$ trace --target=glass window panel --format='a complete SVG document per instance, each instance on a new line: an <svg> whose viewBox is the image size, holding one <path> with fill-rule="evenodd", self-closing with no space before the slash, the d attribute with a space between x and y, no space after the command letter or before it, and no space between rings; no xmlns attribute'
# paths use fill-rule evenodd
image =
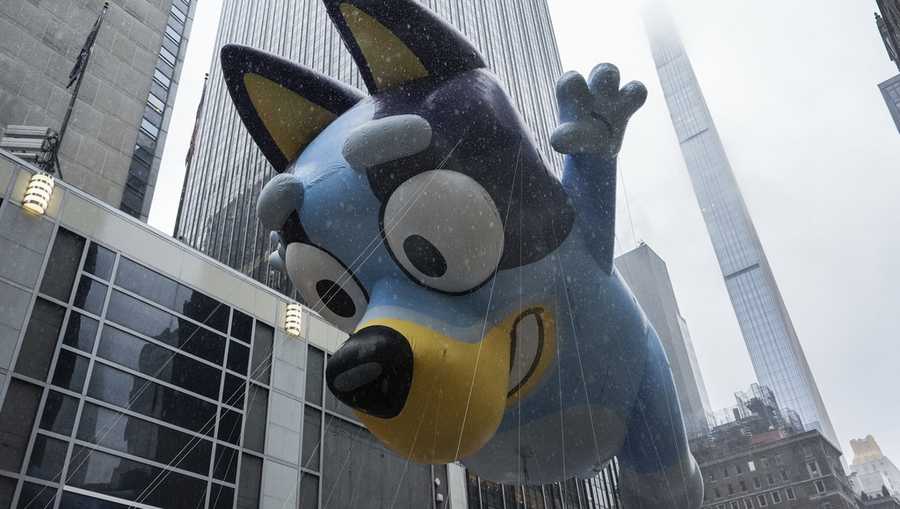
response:
<svg viewBox="0 0 900 509"><path fill-rule="evenodd" d="M105 280L109 281L111 276L115 259L115 253L95 243L91 243L85 261L84 270Z"/></svg>
<svg viewBox="0 0 900 509"><path fill-rule="evenodd" d="M27 474L34 477L50 481L58 481L62 471L68 446L67 442L48 437L42 435L38 435L35 440L27 470Z"/></svg>
<svg viewBox="0 0 900 509"><path fill-rule="evenodd" d="M237 509L257 509L259 506L259 500L262 472L262 460L256 457L247 454L243 454L241 462L241 472L238 492Z"/></svg>
<svg viewBox="0 0 900 509"><path fill-rule="evenodd" d="M174 67L177 62L177 57L169 50L164 46L160 48L160 57L168 64Z"/></svg>
<svg viewBox="0 0 900 509"><path fill-rule="evenodd" d="M251 342L251 337L253 325L253 318L235 309L233 312L231 328L231 336L248 344Z"/></svg>
<svg viewBox="0 0 900 509"><path fill-rule="evenodd" d="M238 450L220 445L217 445L216 454L213 472L214 477L231 483L235 482L237 471L237 463L239 455Z"/></svg>
<svg viewBox="0 0 900 509"><path fill-rule="evenodd" d="M221 375L221 370L205 364L112 327L108 326L103 329L97 355L103 358L149 375L155 378L178 386L201 395L214 399L218 397Z"/></svg>
<svg viewBox="0 0 900 509"><path fill-rule="evenodd" d="M162 47L160 51L162 57L164 51L168 52L172 56L178 55L179 51L179 42L171 37L164 37L162 41ZM167 61L168 63L168 58L164 57Z"/></svg>
<svg viewBox="0 0 900 509"><path fill-rule="evenodd" d="M307 405L304 410L303 431L302 444L301 465L306 468L313 471L319 471L320 457L320 446L322 419L322 414L319 410ZM332 417L331 421L335 420Z"/></svg>
<svg viewBox="0 0 900 509"><path fill-rule="evenodd" d="M210 509L232 509L234 502L234 489L214 483L212 486L210 500Z"/></svg>
<svg viewBox="0 0 900 509"><path fill-rule="evenodd" d="M162 121L162 114L151 107L150 108L148 103L148 107L144 110L144 119L148 120L151 123L156 126L161 125Z"/></svg>
<svg viewBox="0 0 900 509"><path fill-rule="evenodd" d="M105 402L115 405L201 433L212 435L214 417L216 413L215 406L190 395L154 383L99 363L95 364L88 391L88 395Z"/></svg>
<svg viewBox="0 0 900 509"><path fill-rule="evenodd" d="M231 341L229 347L227 364L227 368L246 377L249 364L250 349L234 341Z"/></svg>
<svg viewBox="0 0 900 509"><path fill-rule="evenodd" d="M55 502L56 489L32 483L25 482L22 487L20 494L18 505L19 509L32 508L37 508L52 507Z"/></svg>
<svg viewBox="0 0 900 509"><path fill-rule="evenodd" d="M248 404L244 435L244 447L261 453L264 452L268 399L269 391L252 383L249 388L249 400Z"/></svg>
<svg viewBox="0 0 900 509"><path fill-rule="evenodd" d="M84 275L80 280L74 301L74 305L84 310L97 315L101 314L107 291L108 286Z"/></svg>
<svg viewBox="0 0 900 509"><path fill-rule="evenodd" d="M64 316L65 309L44 299L37 298L21 348L16 365L15 372L41 380L46 380Z"/></svg>
<svg viewBox="0 0 900 509"><path fill-rule="evenodd" d="M33 427L41 394L41 389L34 385L13 379L10 383L0 415L0 469L18 472L24 458L28 441Z"/></svg>
<svg viewBox="0 0 900 509"><path fill-rule="evenodd" d="M470 471L466 471L467 502L469 507L480 508L480 492L479 481L476 475Z"/></svg>
<svg viewBox="0 0 900 509"><path fill-rule="evenodd" d="M212 446L211 442L146 420L127 415L90 403L85 403L77 433L78 439L165 464L177 462L180 468L204 475L208 472Z"/></svg>
<svg viewBox="0 0 900 509"><path fill-rule="evenodd" d="M257 321L255 335L252 348L253 354L251 369L251 377L255 380L265 384L270 384L271 361L274 338L274 329L267 325Z"/></svg>
<svg viewBox="0 0 900 509"><path fill-rule="evenodd" d="M225 404L239 409L243 409L244 401L247 388L247 384L246 380L230 374L226 374L223 388L221 401Z"/></svg>
<svg viewBox="0 0 900 509"><path fill-rule="evenodd" d="M63 494L60 506L63 509L131 509L128 506L100 499L77 494L66 491Z"/></svg>
<svg viewBox="0 0 900 509"><path fill-rule="evenodd" d="M321 406L323 394L322 394L324 379L324 352L314 347L310 346L308 350L307 361L306 386L306 401Z"/></svg>
<svg viewBox="0 0 900 509"><path fill-rule="evenodd" d="M544 503L543 494L540 486L526 486L525 491L527 502L527 507L530 509L544 509Z"/></svg>
<svg viewBox="0 0 900 509"><path fill-rule="evenodd" d="M506 509L525 509L524 501L524 497L520 486L513 486L506 485L502 486L503 490L504 498L506 502ZM571 507L578 508L579 506L577 502L577 489L574 485L572 490L576 490L576 503Z"/></svg>
<svg viewBox="0 0 900 509"><path fill-rule="evenodd" d="M40 291L45 294L64 302L68 302L81 258L85 241L84 238L63 228L59 228L45 272Z"/></svg>
<svg viewBox="0 0 900 509"><path fill-rule="evenodd" d="M92 351L94 342L99 325L98 321L94 319L73 311L70 315L63 341L64 344L88 353Z"/></svg>
<svg viewBox="0 0 900 509"><path fill-rule="evenodd" d="M165 307L225 333L228 326L228 307L216 300L200 292L191 289L171 279L144 267L126 258L121 259L116 278L116 284Z"/></svg>
<svg viewBox="0 0 900 509"><path fill-rule="evenodd" d="M171 40L177 44L180 44L182 38L176 29L169 25L166 25L166 34Z"/></svg>
<svg viewBox="0 0 900 509"><path fill-rule="evenodd" d="M198 326L186 320L173 315L118 291L114 291L111 297L106 318L147 336L218 364L224 360L225 343L224 338L216 333Z"/></svg>
<svg viewBox="0 0 900 509"><path fill-rule="evenodd" d="M55 391L50 391L47 398L41 420L40 427L47 430L67 436L71 435L74 425L78 402L75 398L70 397Z"/></svg>
<svg viewBox="0 0 900 509"><path fill-rule="evenodd" d="M160 129L145 118L141 120L140 126L144 133L145 133L149 136L155 140L158 135Z"/></svg>
<svg viewBox="0 0 900 509"><path fill-rule="evenodd" d="M240 440L242 419L242 414L228 410L224 408L220 410L220 417L217 437L221 440L228 442L236 446L240 444Z"/></svg>
<svg viewBox="0 0 900 509"><path fill-rule="evenodd" d="M82 391L89 364L89 360L82 356L78 355L66 350L61 350L56 365L52 381L53 385L71 390L78 393Z"/></svg>
<svg viewBox="0 0 900 509"><path fill-rule="evenodd" d="M337 418L328 418L325 428L324 449L327 459L323 463L321 493L323 507L359 507L364 505L368 507L430 507L433 502L432 493L433 480L430 466L414 464L401 457L390 452L365 429ZM503 509L501 495L498 508ZM354 486L351 491L345 486Z"/></svg>
<svg viewBox="0 0 900 509"><path fill-rule="evenodd" d="M73 472L68 482L69 485L129 500L137 500L140 495L142 502L151 505L176 509L195 509L203 504L206 496L206 481L167 470L165 475L161 475L161 469L148 465L102 452L76 446L73 453L72 461L76 464L83 462L83 467ZM154 478L158 478L156 488L149 490L145 489Z"/></svg>
<svg viewBox="0 0 900 509"><path fill-rule="evenodd" d="M318 509L319 487L319 481L317 476L306 473L303 473L301 478L300 495L300 509Z"/></svg>

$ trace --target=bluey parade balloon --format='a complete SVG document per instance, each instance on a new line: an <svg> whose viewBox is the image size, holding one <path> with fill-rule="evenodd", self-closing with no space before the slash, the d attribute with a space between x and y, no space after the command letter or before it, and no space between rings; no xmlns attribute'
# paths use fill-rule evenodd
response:
<svg viewBox="0 0 900 509"><path fill-rule="evenodd" d="M620 87L619 71L609 63L596 67L587 80L575 72L562 76L556 88L561 123L552 136L552 148L566 157L563 178L553 176L503 87L470 41L413 0L324 0L330 16L365 81L369 95L296 64L246 47L226 46L221 53L225 77L235 105L252 137L279 174L264 187L258 203L259 219L280 244L271 261L284 268L307 304L351 336L327 363L327 386L390 451L416 462L437 464L459 461L483 478L505 483L536 484L594 475L613 457L618 458L625 507L699 508L703 490L698 467L691 456L670 370L661 342L613 265L617 157L628 120L646 101L646 88L635 81Z"/></svg>

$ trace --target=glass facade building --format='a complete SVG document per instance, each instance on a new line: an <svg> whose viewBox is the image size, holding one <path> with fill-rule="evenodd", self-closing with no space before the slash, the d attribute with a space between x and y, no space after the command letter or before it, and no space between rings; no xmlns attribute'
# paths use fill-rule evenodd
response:
<svg viewBox="0 0 900 509"><path fill-rule="evenodd" d="M703 216L759 383L771 387L782 406L798 411L807 428L817 428L837 447L839 442L757 234L699 84L672 18L660 2L654 2L644 13L653 56L677 136L701 211Z"/></svg>
<svg viewBox="0 0 900 509"><path fill-rule="evenodd" d="M21 207L21 197L34 168L0 151L0 304L0 508L187 508L450 507L448 468L414 465L386 451L324 387L324 362L346 336L306 309L300 338L289 337L281 326L287 300L280 294L165 236L65 183L58 183L46 216L27 215ZM456 469L461 487L465 475Z"/></svg>
<svg viewBox="0 0 900 509"><path fill-rule="evenodd" d="M128 2L112 2L96 43L60 154L61 168L67 182L145 222L148 216L189 33L191 28L196 0L137 0ZM33 2L14 0L0 3L0 68L5 69L0 78L0 133L9 125L30 125L59 129L70 100L69 74L104 3L100 0L73 2Z"/></svg>
<svg viewBox="0 0 900 509"><path fill-rule="evenodd" d="M188 164L183 202L175 230L176 237L230 266L282 291L290 291L287 277L269 268L268 258L274 247L270 243L268 231L263 231L255 217L255 205L261 188L275 174L244 128L228 95L217 53L213 62L194 152ZM557 123L555 83L562 70L546 0L489 1L481 0L421 0L426 5L467 35L481 51L488 65L501 79L536 138L537 144L556 173L561 173L562 159L550 148L549 137ZM299 63L361 89L365 88L349 52L345 49L320 0L276 0L265 2L250 0L225 0L215 48L229 43L237 43L261 49Z"/></svg>

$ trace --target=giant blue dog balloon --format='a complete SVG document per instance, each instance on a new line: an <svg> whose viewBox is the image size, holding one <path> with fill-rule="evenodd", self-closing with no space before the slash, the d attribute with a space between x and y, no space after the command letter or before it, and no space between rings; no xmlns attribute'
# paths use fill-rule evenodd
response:
<svg viewBox="0 0 900 509"><path fill-rule="evenodd" d="M552 175L505 91L470 42L414 0L324 0L329 13L371 92L369 96L303 67L245 47L227 46L222 51L224 75L239 113L262 152L280 174L264 187L258 205L259 219L280 243L271 261L285 268L306 302L351 336L328 362L326 379L332 394L351 407L376 438L402 457L426 464L460 461L484 478L509 483L542 483L592 475L614 456L618 458L626 507L699 507L703 487L689 449L668 363L658 338L613 266L616 159L629 117L645 102L646 89L636 81L619 88L619 73L613 65L599 65L587 81L575 72L564 75L556 86L562 124L552 135L553 148L567 157L562 181Z"/></svg>

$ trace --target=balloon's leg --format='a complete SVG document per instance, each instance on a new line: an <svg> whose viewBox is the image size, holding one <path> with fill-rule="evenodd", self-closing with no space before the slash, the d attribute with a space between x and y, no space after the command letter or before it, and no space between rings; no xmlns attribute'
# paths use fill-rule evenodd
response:
<svg viewBox="0 0 900 509"><path fill-rule="evenodd" d="M623 506L629 509L699 509L703 499L703 483L700 471L690 451L672 377L659 341L653 338L647 369L628 425L628 429L623 447L619 455L621 493Z"/></svg>

